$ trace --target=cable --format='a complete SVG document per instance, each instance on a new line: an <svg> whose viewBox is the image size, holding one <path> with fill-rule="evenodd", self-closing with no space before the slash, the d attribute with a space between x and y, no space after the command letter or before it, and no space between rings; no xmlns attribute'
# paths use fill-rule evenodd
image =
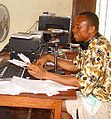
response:
<svg viewBox="0 0 111 119"><path fill-rule="evenodd" d="M27 56L29 56L36 51L38 52L35 52L40 54L41 50L44 51L42 50L44 46L45 47L49 44L47 43L42 43L44 44L39 44L41 45L37 48L28 53Z"/></svg>
<svg viewBox="0 0 111 119"><path fill-rule="evenodd" d="M37 23L40 21L35 21L35 23L25 32L27 33L31 31L33 27L37 27Z"/></svg>

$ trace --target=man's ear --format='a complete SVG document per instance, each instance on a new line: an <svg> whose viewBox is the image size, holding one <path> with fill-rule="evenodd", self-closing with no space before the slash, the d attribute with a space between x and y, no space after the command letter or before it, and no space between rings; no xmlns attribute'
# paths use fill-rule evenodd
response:
<svg viewBox="0 0 111 119"><path fill-rule="evenodd" d="M95 26L90 26L89 31L89 33L91 33L95 32L96 29Z"/></svg>

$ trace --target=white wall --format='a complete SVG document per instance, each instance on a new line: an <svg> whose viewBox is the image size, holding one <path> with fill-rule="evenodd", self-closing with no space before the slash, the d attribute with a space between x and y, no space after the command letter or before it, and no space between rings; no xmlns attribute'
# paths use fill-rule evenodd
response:
<svg viewBox="0 0 111 119"><path fill-rule="evenodd" d="M4 4L8 9L10 14L10 30L9 34L7 38L4 42L0 43L0 52L6 44L7 44L10 37L10 34L18 32L24 32L28 30L35 22L37 20L38 20L39 15L42 15L43 11L48 11L50 13L54 13L58 16L71 16L72 10L72 1L74 0L0 0L0 4Z"/></svg>

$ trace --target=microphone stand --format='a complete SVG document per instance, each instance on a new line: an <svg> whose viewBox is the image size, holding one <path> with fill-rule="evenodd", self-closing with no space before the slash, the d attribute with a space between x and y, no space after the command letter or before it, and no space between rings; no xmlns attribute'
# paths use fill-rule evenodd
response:
<svg viewBox="0 0 111 119"><path fill-rule="evenodd" d="M54 71L57 72L57 67L58 55L58 43L55 43L54 56L54 65L55 63L54 67Z"/></svg>
<svg viewBox="0 0 111 119"><path fill-rule="evenodd" d="M60 74L64 74L64 71L58 70L57 67L58 57L59 55L58 50L58 46L59 46L58 42L55 42L54 45L55 49L54 47L54 69L49 70L54 73Z"/></svg>

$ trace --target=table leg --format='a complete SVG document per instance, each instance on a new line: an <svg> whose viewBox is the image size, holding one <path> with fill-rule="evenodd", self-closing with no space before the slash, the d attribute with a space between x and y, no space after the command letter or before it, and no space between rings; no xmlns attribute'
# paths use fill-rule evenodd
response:
<svg viewBox="0 0 111 119"><path fill-rule="evenodd" d="M56 105L54 113L54 119L61 119L61 112L62 104L62 100L57 100L56 103Z"/></svg>

